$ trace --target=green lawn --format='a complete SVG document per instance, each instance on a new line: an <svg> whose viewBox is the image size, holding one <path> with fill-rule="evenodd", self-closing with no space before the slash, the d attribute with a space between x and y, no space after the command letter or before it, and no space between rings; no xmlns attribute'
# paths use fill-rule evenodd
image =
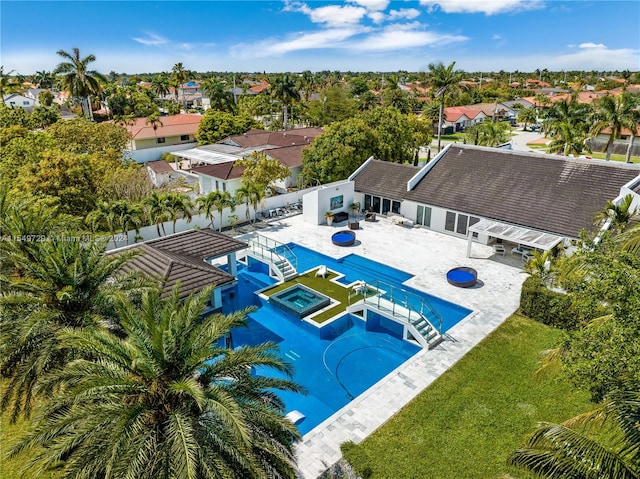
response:
<svg viewBox="0 0 640 479"><path fill-rule="evenodd" d="M533 150L537 150L543 153L547 153L549 148L545 145L532 143L528 143L527 146ZM595 152L589 153L585 152L584 155L589 156L596 159L606 159L606 153L599 152ZM611 161L626 162L626 155L611 154ZM640 157L631 156L631 163L640 163Z"/></svg>
<svg viewBox="0 0 640 479"><path fill-rule="evenodd" d="M335 273L329 272L325 278L319 277L314 277L318 267L313 270L286 282L264 291L263 292L266 296L270 296L295 284L302 284L331 298L339 302L335 306L312 317L315 322L322 323L339 314L344 313L348 305L348 301L349 289L331 280L337 276ZM354 298L352 299L356 302L359 298Z"/></svg>
<svg viewBox="0 0 640 479"><path fill-rule="evenodd" d="M515 314L371 436L350 451L345 451L346 458L359 470L369 466L373 478L486 479L525 476L506 466L506 458L511 451L521 445L525 434L532 431L538 421L561 421L592 408L587 394L577 392L556 373L534 375L541 351L553 347L561 336L561 332Z"/></svg>

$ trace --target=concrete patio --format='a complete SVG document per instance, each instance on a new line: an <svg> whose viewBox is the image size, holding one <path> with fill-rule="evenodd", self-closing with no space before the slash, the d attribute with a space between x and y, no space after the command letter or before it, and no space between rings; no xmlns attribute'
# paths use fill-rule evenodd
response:
<svg viewBox="0 0 640 479"><path fill-rule="evenodd" d="M360 442L390 418L499 325L518 308L521 285L526 276L522 271L522 261L520 255L496 255L492 247L477 244L473 245L470 258L466 257L467 241L420 228L406 228L379 217L376 222L360 222L356 243L349 247L333 246L330 235L341 229L347 229L346 222L331 226L306 224L300 215L275 220L259 233L284 243L293 242L336 258L351 254L357 254L397 268L415 275L405 284L473 310L472 314L453 327L445 336L445 341L431 351L423 350L304 436L296 450L301 477L310 479L316 477L341 458L340 444L347 441ZM474 287L463 289L450 285L446 280L446 271L457 266L470 266L478 271L478 282Z"/></svg>

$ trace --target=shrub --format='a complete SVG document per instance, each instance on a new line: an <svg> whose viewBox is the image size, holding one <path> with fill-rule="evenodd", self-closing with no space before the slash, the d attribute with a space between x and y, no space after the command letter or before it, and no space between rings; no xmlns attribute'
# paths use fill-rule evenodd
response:
<svg viewBox="0 0 640 479"><path fill-rule="evenodd" d="M580 320L579 316L574 310L572 306L572 297L566 294L549 290L543 283L539 277L531 276L523 283L521 295L520 309L523 315L547 325L565 329L574 329Z"/></svg>

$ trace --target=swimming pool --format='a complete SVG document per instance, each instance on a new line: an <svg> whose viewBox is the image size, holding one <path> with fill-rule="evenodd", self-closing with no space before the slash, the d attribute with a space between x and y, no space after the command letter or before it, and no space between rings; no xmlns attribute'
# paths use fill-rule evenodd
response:
<svg viewBox="0 0 640 479"><path fill-rule="evenodd" d="M346 314L320 329L281 310L261 299L254 292L275 283L275 279L269 277L266 265L259 263L248 265L238 264L238 283L234 288L223 293L223 313L229 313L252 305L258 307L248 318L248 328L238 328L232 332L234 345L255 345L267 341L278 343L281 357L294 366L294 380L308 391L307 395L284 392L279 393L289 411L298 410L307 417L297 425L300 432L305 434L365 391L421 350L416 344L402 340L402 326L382 316L370 312L366 323L359 317ZM412 275L356 255L349 255L336 260L293 243L288 245L298 257L298 268L301 272L325 264L330 269L346 275L340 281L346 285L360 279L371 283L379 278L390 284L400 286ZM468 310L431 296L430 301L440 309L447 323L454 324L471 312ZM257 374L268 373L258 370Z"/></svg>

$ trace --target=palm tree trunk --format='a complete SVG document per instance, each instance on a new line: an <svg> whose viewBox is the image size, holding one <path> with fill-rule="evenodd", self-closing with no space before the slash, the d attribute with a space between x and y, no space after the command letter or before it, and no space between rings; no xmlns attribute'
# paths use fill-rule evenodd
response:
<svg viewBox="0 0 640 479"><path fill-rule="evenodd" d="M632 132L629 141L629 143L626 154L626 160L625 158L626 163L631 163L631 156L634 143L635 139L635 136Z"/></svg>
<svg viewBox="0 0 640 479"><path fill-rule="evenodd" d="M158 238L161 237L160 228L160 223L156 223L157 232Z"/></svg>
<svg viewBox="0 0 640 479"><path fill-rule="evenodd" d="M87 107L87 115L92 122L94 120L91 103L91 98L89 94L86 99Z"/></svg>
<svg viewBox="0 0 640 479"><path fill-rule="evenodd" d="M288 117L288 106L285 102L283 109L283 129L285 130L287 129Z"/></svg>
<svg viewBox="0 0 640 479"><path fill-rule="evenodd" d="M176 227L177 219L174 219L173 222L173 234L177 233L176 232Z"/></svg>
<svg viewBox="0 0 640 479"><path fill-rule="evenodd" d="M607 145L606 154L606 161L610 161L612 151L613 147L613 140Z"/></svg>

